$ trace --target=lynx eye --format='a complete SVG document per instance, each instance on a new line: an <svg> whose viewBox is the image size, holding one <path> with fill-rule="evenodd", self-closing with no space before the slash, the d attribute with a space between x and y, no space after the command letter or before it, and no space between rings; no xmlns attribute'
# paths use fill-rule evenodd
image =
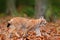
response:
<svg viewBox="0 0 60 40"><path fill-rule="evenodd" d="M8 23L7 26L8 27L12 24Z"/></svg>
<svg viewBox="0 0 60 40"><path fill-rule="evenodd" d="M40 26L45 26L46 24L46 22L45 21L41 21Z"/></svg>

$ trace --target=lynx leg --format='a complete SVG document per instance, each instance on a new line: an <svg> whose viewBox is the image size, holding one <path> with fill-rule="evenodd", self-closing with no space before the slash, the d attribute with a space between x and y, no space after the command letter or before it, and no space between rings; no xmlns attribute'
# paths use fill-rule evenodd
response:
<svg viewBox="0 0 60 40"><path fill-rule="evenodd" d="M23 35L23 37L29 36L27 34L27 32L28 32L26 28Z"/></svg>
<svg viewBox="0 0 60 40"><path fill-rule="evenodd" d="M41 36L40 28L38 26L36 29L35 27L36 35L37 36Z"/></svg>

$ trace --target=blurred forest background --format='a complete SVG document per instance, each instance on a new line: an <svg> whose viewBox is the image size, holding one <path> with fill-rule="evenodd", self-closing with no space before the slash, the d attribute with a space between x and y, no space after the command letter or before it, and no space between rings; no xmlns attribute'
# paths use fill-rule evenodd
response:
<svg viewBox="0 0 60 40"><path fill-rule="evenodd" d="M60 18L60 0L0 0L0 18L6 17L7 18L6 16L13 16L11 17L19 16L24 17L35 18L39 18L40 16L44 16L45 17L47 21L55 21L55 20Z"/></svg>

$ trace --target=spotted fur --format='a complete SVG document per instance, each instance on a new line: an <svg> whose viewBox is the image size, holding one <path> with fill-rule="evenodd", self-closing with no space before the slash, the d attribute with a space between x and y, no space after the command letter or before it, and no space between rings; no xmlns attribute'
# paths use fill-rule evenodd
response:
<svg viewBox="0 0 60 40"><path fill-rule="evenodd" d="M12 18L9 22L8 20L9 28L12 29L14 28L18 30L23 29L24 33L23 37L24 36L26 36L27 32L33 29L36 31L37 36L41 35L39 27L42 26L43 26L47 23L45 19L42 17L38 19L31 19L18 17L14 17L16 18Z"/></svg>

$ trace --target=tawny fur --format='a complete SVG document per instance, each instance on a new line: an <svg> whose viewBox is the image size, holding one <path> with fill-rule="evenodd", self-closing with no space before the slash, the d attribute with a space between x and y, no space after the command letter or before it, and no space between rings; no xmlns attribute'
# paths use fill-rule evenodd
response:
<svg viewBox="0 0 60 40"><path fill-rule="evenodd" d="M12 30L14 28L18 30L21 29L25 30L24 31L24 36L26 36L27 32L31 30L31 29L38 29L40 26L41 22L47 23L45 22L47 21L43 18L37 19L31 19L18 17L14 17L16 18L13 18L9 21L7 22L11 24L10 27ZM37 30L37 31L38 31L39 30Z"/></svg>

